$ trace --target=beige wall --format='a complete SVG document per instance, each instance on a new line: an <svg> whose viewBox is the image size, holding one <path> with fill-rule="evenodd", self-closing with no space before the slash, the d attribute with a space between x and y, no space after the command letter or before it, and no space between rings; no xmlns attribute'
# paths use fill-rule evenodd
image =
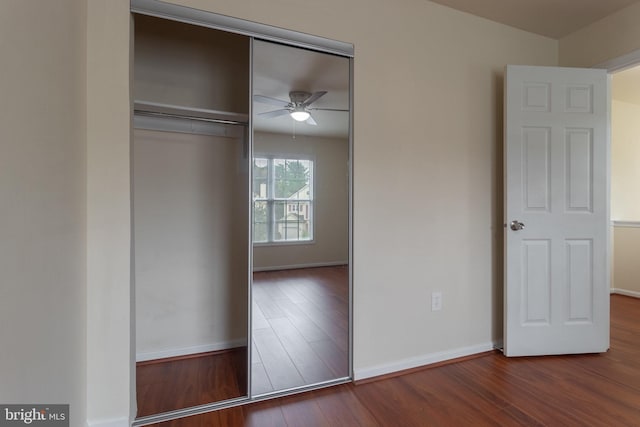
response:
<svg viewBox="0 0 640 427"><path fill-rule="evenodd" d="M222 349L246 345L247 340L248 238L248 159L243 158L243 139L167 132L135 130L134 135L134 215L137 360L146 360Z"/></svg>
<svg viewBox="0 0 640 427"><path fill-rule="evenodd" d="M2 105L0 122L0 403L70 403L72 427L84 425L86 396L85 223L85 141L86 51L85 47L86 3L80 0L45 2L34 0L6 0L0 2L0 55L2 59L0 86Z"/></svg>
<svg viewBox="0 0 640 427"><path fill-rule="evenodd" d="M638 279L640 275L640 265L637 261L637 256L640 246L640 195L639 184L640 177L640 105L624 102L614 99L612 103L612 165L611 216L613 220L635 223L636 227L628 223L624 226L619 225L613 227L613 274L612 287L618 292L640 296L640 283ZM616 87L616 75L613 79Z"/></svg>
<svg viewBox="0 0 640 427"><path fill-rule="evenodd" d="M314 243L307 244L254 246L253 263L254 270L272 269L302 266L324 265L348 262L348 140L297 135L294 140L291 135L267 133L255 133L254 138L254 156L274 154L297 156L306 156L314 161Z"/></svg>
<svg viewBox="0 0 640 427"><path fill-rule="evenodd" d="M567 36L559 40L559 61L561 66L584 67L590 67L632 52L640 48L640 27L638 23L640 19L640 3L636 3Z"/></svg>
<svg viewBox="0 0 640 427"><path fill-rule="evenodd" d="M613 286L616 292L633 296L640 297L640 282L638 279L640 276L640 266L638 262L638 251L640 247L640 225L636 224L632 227L615 226L613 235L614 241L613 275L614 279Z"/></svg>
<svg viewBox="0 0 640 427"><path fill-rule="evenodd" d="M612 220L640 221L640 169L640 105L613 100L612 105L612 164L611 169L612 173L611 186L611 216Z"/></svg>
<svg viewBox="0 0 640 427"><path fill-rule="evenodd" d="M135 338L131 328L132 322L133 290L131 278L130 146L131 132L130 83L131 74L130 17L128 0L92 0L88 2L87 23L87 245L87 420L89 425L127 425L135 413L135 372L134 368Z"/></svg>

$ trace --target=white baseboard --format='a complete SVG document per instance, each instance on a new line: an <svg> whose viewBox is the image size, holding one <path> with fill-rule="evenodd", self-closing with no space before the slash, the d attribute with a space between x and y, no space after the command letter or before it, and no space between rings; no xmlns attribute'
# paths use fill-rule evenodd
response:
<svg viewBox="0 0 640 427"><path fill-rule="evenodd" d="M631 297L640 298L640 292L627 290L614 288L610 290L612 294L618 294Z"/></svg>
<svg viewBox="0 0 640 427"><path fill-rule="evenodd" d="M247 345L246 339L240 339L236 340L199 345L179 348L174 348L144 352L140 352L136 354L136 362L139 362L166 358L207 352L223 350Z"/></svg>
<svg viewBox="0 0 640 427"><path fill-rule="evenodd" d="M258 267L254 267L253 272L285 270L307 268L328 267L344 265L348 265L348 261L335 261L333 262L311 263L288 265L276 266Z"/></svg>
<svg viewBox="0 0 640 427"><path fill-rule="evenodd" d="M87 420L86 427L129 427L130 423L129 418L125 417L124 418L120 418L101 420Z"/></svg>
<svg viewBox="0 0 640 427"><path fill-rule="evenodd" d="M354 370L354 380L360 380L388 374L405 370L424 366L457 358L468 356L493 350L497 346L494 342L461 348L440 352L427 354L394 362L361 369Z"/></svg>

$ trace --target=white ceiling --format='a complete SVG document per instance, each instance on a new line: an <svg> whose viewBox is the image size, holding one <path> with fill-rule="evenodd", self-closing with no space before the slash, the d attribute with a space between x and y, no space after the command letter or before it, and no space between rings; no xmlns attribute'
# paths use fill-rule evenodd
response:
<svg viewBox="0 0 640 427"><path fill-rule="evenodd" d="M640 0L430 0L437 3L527 31L557 39L561 38L583 27L601 19L623 8L639 1Z"/></svg>
<svg viewBox="0 0 640 427"><path fill-rule="evenodd" d="M289 101L289 91L304 91L312 93L318 91L328 91L325 95L312 104L312 107L323 108L349 109L349 60L346 58L268 42L255 41L253 63L253 93L287 101ZM254 102L254 130L281 133L346 138L348 134L349 116L348 112L311 111L318 126L313 126L303 122L296 122L288 115L272 118L262 118L259 113L280 109L276 106Z"/></svg>

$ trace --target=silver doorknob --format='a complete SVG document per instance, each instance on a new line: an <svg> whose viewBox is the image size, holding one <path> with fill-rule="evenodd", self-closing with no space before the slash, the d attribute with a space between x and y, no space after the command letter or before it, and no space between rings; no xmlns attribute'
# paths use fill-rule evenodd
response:
<svg viewBox="0 0 640 427"><path fill-rule="evenodd" d="M521 230L525 227L524 223L515 220L511 222L510 227L512 230L517 231Z"/></svg>

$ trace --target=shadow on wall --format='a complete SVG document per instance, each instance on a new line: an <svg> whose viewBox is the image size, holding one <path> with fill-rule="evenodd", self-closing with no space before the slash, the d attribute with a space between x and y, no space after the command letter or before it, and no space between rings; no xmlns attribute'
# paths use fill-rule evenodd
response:
<svg viewBox="0 0 640 427"><path fill-rule="evenodd" d="M494 222L492 228L492 282L493 286L492 334L492 341L497 342L503 341L503 312L504 290L504 247L503 242L504 226L504 199L503 162L503 148L504 144L503 135L503 121L504 109L503 105L504 89L504 71L494 72L493 78L494 108L496 112L494 127L495 140L493 153L492 196L492 217Z"/></svg>

